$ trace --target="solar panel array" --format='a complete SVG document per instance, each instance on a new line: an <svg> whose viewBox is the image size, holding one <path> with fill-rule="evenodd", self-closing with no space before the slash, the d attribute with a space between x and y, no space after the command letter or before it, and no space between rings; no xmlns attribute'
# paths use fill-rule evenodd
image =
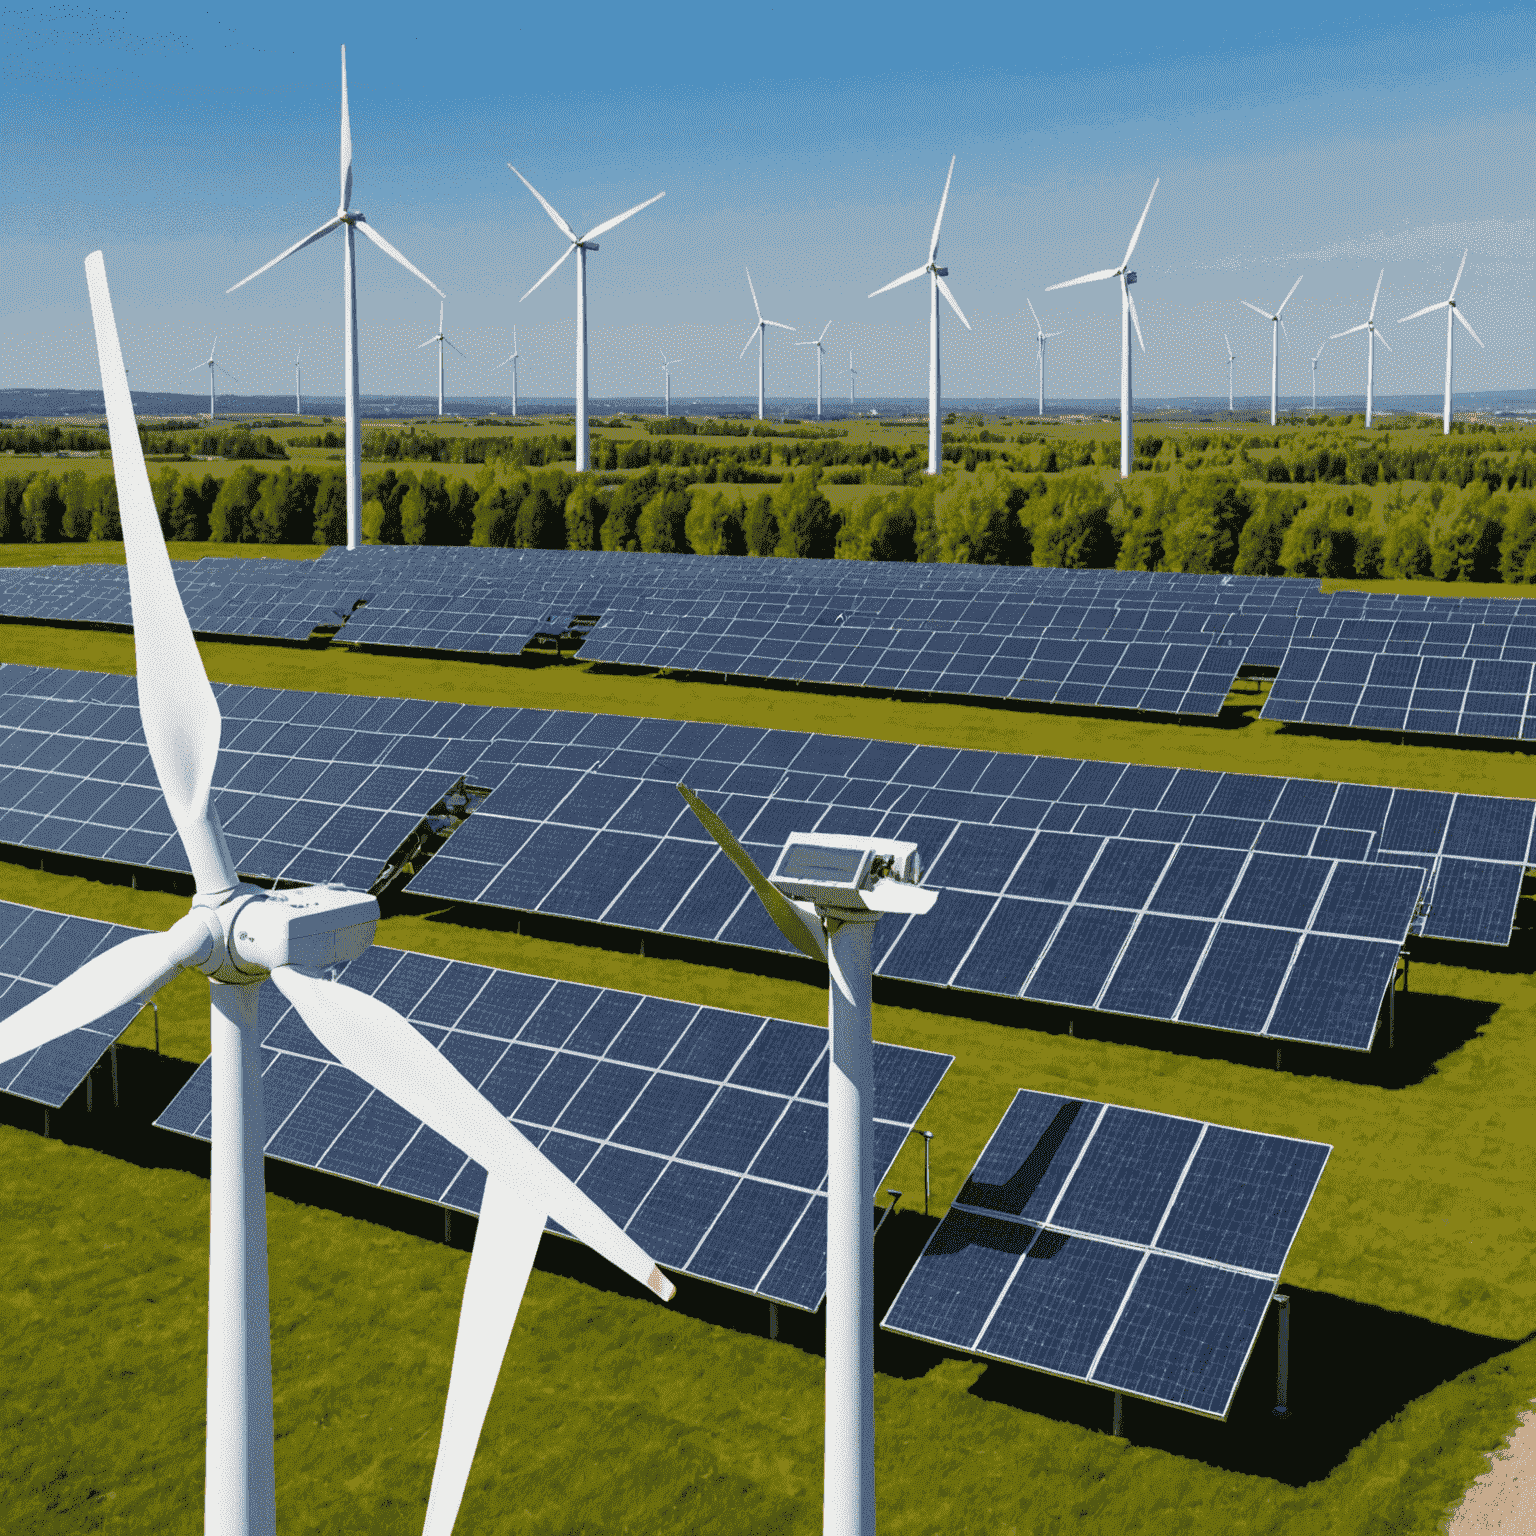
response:
<svg viewBox="0 0 1536 1536"><path fill-rule="evenodd" d="M0 1022L67 977L93 956L144 931L76 916L69 916L0 901ZM0 1062L0 1090L55 1108L67 1100L137 1013L138 1007L130 1002L97 1021L23 1055Z"/></svg>
<svg viewBox="0 0 1536 1536"><path fill-rule="evenodd" d="M562 635L573 626L573 612L553 609L538 593L526 596L485 592L445 582L442 588L414 585L382 592L350 618L343 638L354 646L424 649L494 655L517 655L538 635Z"/></svg>
<svg viewBox="0 0 1536 1536"><path fill-rule="evenodd" d="M401 1013L516 1126L664 1266L806 1310L816 1310L825 1292L827 1029L374 947L337 974L346 984L378 996ZM486 1176L478 1165L333 1060L274 989L265 987L260 1000L267 1155L478 1215ZM954 1058L946 1054L875 1043L875 1172L882 1179ZM211 1062L205 1062L155 1123L164 1128L209 1140Z"/></svg>
<svg viewBox="0 0 1536 1536"><path fill-rule="evenodd" d="M1330 1153L1329 1145L1020 1089L882 1322L892 1331L1225 1420L1285 1262Z"/></svg>

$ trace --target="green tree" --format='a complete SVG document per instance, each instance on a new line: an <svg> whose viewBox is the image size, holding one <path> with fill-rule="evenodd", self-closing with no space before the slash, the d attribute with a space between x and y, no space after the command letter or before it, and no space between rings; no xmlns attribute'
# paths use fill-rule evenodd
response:
<svg viewBox="0 0 1536 1536"><path fill-rule="evenodd" d="M1443 508L1438 537L1433 542L1431 571L1437 580L1488 582L1497 579L1500 567L1500 553L1507 502L1503 496L1491 497L1486 481L1474 478L1461 495L1454 511L1447 517Z"/></svg>
<svg viewBox="0 0 1536 1536"><path fill-rule="evenodd" d="M1069 568L1102 568L1112 566L1118 553L1109 517L1112 495L1098 474L1082 472L1060 476L1041 497L1032 499L1028 506L1031 527L1033 565Z"/></svg>
<svg viewBox="0 0 1536 1536"><path fill-rule="evenodd" d="M210 539L215 542L237 543L250 541L255 537L250 529L250 518L260 497L264 477L261 472L243 463L225 479L217 495L209 515Z"/></svg>
<svg viewBox="0 0 1536 1536"><path fill-rule="evenodd" d="M98 541L121 541L123 537L115 476L109 474L101 477L96 481L92 507L91 538Z"/></svg>
<svg viewBox="0 0 1536 1536"><path fill-rule="evenodd" d="M22 525L22 511L25 490L34 477L34 471L21 474L6 475L0 489L0 542L17 542L25 537Z"/></svg>
<svg viewBox="0 0 1536 1536"><path fill-rule="evenodd" d="M266 476L255 504L250 510L246 524L246 538L253 542L272 544L308 543L313 539L314 507L318 478L310 471L296 471L286 463L282 468ZM171 515L178 520L179 508Z"/></svg>
<svg viewBox="0 0 1536 1536"><path fill-rule="evenodd" d="M378 544L390 542L383 537L389 515L383 501L377 498L373 498L364 502L360 510L361 533L364 544Z"/></svg>
<svg viewBox="0 0 1536 1536"><path fill-rule="evenodd" d="M1514 506L1506 517L1500 551L1500 576L1505 583L1530 583L1536 580L1536 500L1527 497Z"/></svg>
<svg viewBox="0 0 1536 1536"><path fill-rule="evenodd" d="M1242 528L1232 569L1239 574L1278 576L1282 574L1281 553L1287 531L1306 502L1304 493L1292 490L1270 489L1259 494L1257 507Z"/></svg>
<svg viewBox="0 0 1536 1536"><path fill-rule="evenodd" d="M530 488L528 476L518 472L504 485L492 483L481 490L476 502L472 543L480 547L514 547L516 542L516 523L518 509Z"/></svg>
<svg viewBox="0 0 1536 1536"><path fill-rule="evenodd" d="M689 493L683 489L661 490L645 504L637 518L636 533L642 550L647 552L688 553L687 520L691 505Z"/></svg>
<svg viewBox="0 0 1536 1536"><path fill-rule="evenodd" d="M747 506L743 519L744 539L748 555L760 557L772 556L778 547L780 533L773 507L773 497L771 491L763 490Z"/></svg>
<svg viewBox="0 0 1536 1536"><path fill-rule="evenodd" d="M1285 574L1294 576L1335 578L1354 576L1356 572L1357 531L1354 520L1354 507L1348 494L1339 493L1311 505L1299 513L1288 529L1281 547L1280 562Z"/></svg>
<svg viewBox="0 0 1536 1536"><path fill-rule="evenodd" d="M818 487L817 471L812 467L798 472L793 479L783 482L773 497L773 509L780 533L773 552L780 556L804 558L830 558L834 557L838 524L829 501Z"/></svg>
<svg viewBox="0 0 1536 1536"><path fill-rule="evenodd" d="M28 484L22 496L21 519L22 537L27 541L39 543L58 543L62 537L65 502L58 483L54 476L45 473L39 475Z"/></svg>
<svg viewBox="0 0 1536 1536"><path fill-rule="evenodd" d="M654 483L648 483L643 475L635 475L627 479L611 494L608 514L601 527L601 548L610 551L635 550L639 548L637 525L641 509L654 487Z"/></svg>
<svg viewBox="0 0 1536 1536"><path fill-rule="evenodd" d="M347 543L346 508L346 484L344 472L332 469L322 470L317 479L313 519L313 540L316 544L340 546Z"/></svg>
<svg viewBox="0 0 1536 1536"><path fill-rule="evenodd" d="M1254 510L1249 493L1230 476L1207 473L1189 477L1179 491L1175 515L1165 527L1163 569L1191 573L1231 573L1237 557L1242 530Z"/></svg>
<svg viewBox="0 0 1536 1536"><path fill-rule="evenodd" d="M576 476L576 481L566 500L564 511L566 530L566 547L573 549L594 550L602 548L601 530L608 511L605 493L592 475Z"/></svg>
<svg viewBox="0 0 1536 1536"><path fill-rule="evenodd" d="M77 468L63 475L60 482L60 492L64 501L62 531L64 538L73 541L81 541L90 538L91 518L90 487L83 469Z"/></svg>
<svg viewBox="0 0 1536 1536"><path fill-rule="evenodd" d="M939 561L984 564L1025 564L1030 552L1028 536L1018 516L1029 495L1020 483L998 467L986 464L973 475L960 475L937 491L934 501L935 550Z"/></svg>

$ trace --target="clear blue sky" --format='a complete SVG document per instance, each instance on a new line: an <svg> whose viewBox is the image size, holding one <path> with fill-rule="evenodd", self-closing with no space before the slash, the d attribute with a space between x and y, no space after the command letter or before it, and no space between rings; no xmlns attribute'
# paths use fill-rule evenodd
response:
<svg viewBox="0 0 1536 1536"><path fill-rule="evenodd" d="M450 395L491 393L518 326L523 394L571 393L574 263L521 305L517 298L561 251L561 236L507 168L511 159L580 231L664 188L668 197L605 238L589 264L594 395L659 392L659 348L676 358L674 398L755 392L755 363L737 357L754 321L742 266L750 264L766 314L799 330L769 334L768 393L805 393L815 381L810 339L828 322L827 392L844 396L850 346L864 393L918 395L926 390L926 285L865 296L922 261L950 154L958 158L940 254L974 333L944 314L946 396L1032 394L1036 359L1026 297L1063 336L1049 345L1048 391L1100 398L1117 392L1118 301L1110 282L1044 296L1047 284L1117 263L1155 176L1163 179L1135 260L1147 354L1137 357L1137 394L1146 399L1225 390L1225 331L1238 354L1238 392L1268 390L1268 326L1237 302L1277 303L1298 273L1281 393L1303 394L1322 338L1364 318L1379 268L1387 267L1380 312L1395 352L1377 357L1381 393L1437 391L1445 344L1439 316L1398 328L1396 318L1445 296L1464 245L1472 249L1459 298L1488 351L1458 333L1458 388L1528 388L1536 384L1536 247L1531 190L1536 9L1445 5L1137 6L834 6L795 4L394 7L8 6L0 16L4 92L0 108L0 386L93 387L97 382L81 258L104 247L135 388L191 388L214 335L241 392L287 389L302 346L307 391L340 391L341 248L335 235L228 298L223 290L331 215L338 196L339 44L348 43L357 207L448 293ZM436 295L359 240L363 392L428 394L435 386ZM1327 346L1317 374L1324 395L1363 388L1363 337Z"/></svg>

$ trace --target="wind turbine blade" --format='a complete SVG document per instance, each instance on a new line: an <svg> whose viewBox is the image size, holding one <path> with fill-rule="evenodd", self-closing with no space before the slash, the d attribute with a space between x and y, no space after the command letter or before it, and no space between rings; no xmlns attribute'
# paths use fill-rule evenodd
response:
<svg viewBox="0 0 1536 1536"><path fill-rule="evenodd" d="M195 365L185 371L190 372L198 371L209 366L209 362L205 361Z"/></svg>
<svg viewBox="0 0 1536 1536"><path fill-rule="evenodd" d="M445 344L459 356L468 360L465 354L449 339L444 337Z"/></svg>
<svg viewBox="0 0 1536 1536"><path fill-rule="evenodd" d="M512 361L517 354L514 353L492 368L490 371L498 371Z"/></svg>
<svg viewBox="0 0 1536 1536"><path fill-rule="evenodd" d="M931 237L928 260L931 264L934 260L938 249L942 221L947 203L947 198L952 178L956 157L952 155L940 206Z"/></svg>
<svg viewBox="0 0 1536 1536"><path fill-rule="evenodd" d="M759 337L761 329L761 324L754 326L753 330L738 357L743 359L752 344L752 342Z"/></svg>
<svg viewBox="0 0 1536 1536"><path fill-rule="evenodd" d="M788 331L793 331L797 328L778 322L774 322L766 319L762 321L763 325L787 330Z"/></svg>
<svg viewBox="0 0 1536 1536"><path fill-rule="evenodd" d="M886 877L877 880L870 889L858 892L865 908L872 911L914 914L925 914L931 910L938 898L938 889L915 885Z"/></svg>
<svg viewBox="0 0 1536 1536"><path fill-rule="evenodd" d="M1463 256L1451 291L1449 297L1450 300L1454 300L1467 260L1468 250L1464 249Z"/></svg>
<svg viewBox="0 0 1536 1536"><path fill-rule="evenodd" d="M1445 308L1449 307L1451 301L1447 300L1424 307L1408 316L1402 318L1396 323L1402 323Z"/></svg>
<svg viewBox="0 0 1536 1536"><path fill-rule="evenodd" d="M238 382L238 379L227 370L223 364L215 364L215 369L218 374L232 382Z"/></svg>
<svg viewBox="0 0 1536 1536"><path fill-rule="evenodd" d="M1477 334L1466 319L1459 308L1454 308L1453 312L1456 318L1463 326L1478 344L1481 348L1484 346Z"/></svg>
<svg viewBox="0 0 1536 1536"><path fill-rule="evenodd" d="M813 960L823 960L826 955L825 943L819 927L770 883L721 819L682 782L677 787L685 800L703 825L733 864L743 873L778 928L794 946Z"/></svg>
<svg viewBox="0 0 1536 1536"><path fill-rule="evenodd" d="M872 298L921 277L927 272L928 268L923 266L904 275L869 294L868 298Z"/></svg>
<svg viewBox="0 0 1536 1536"><path fill-rule="evenodd" d="M666 1301L676 1292L648 1254L548 1159L544 1158L459 1071L395 1010L375 996L286 966L275 968L270 977L318 1039L347 1068L482 1165L490 1182L501 1179L527 1204L554 1217L568 1231Z"/></svg>
<svg viewBox="0 0 1536 1536"><path fill-rule="evenodd" d="M1376 331L1375 336L1376 340L1390 352L1393 350L1382 333Z"/></svg>
<svg viewBox="0 0 1536 1536"><path fill-rule="evenodd" d="M567 246L564 252L538 280L521 296L519 303L524 300L553 274L573 252L577 247L573 244Z"/></svg>
<svg viewBox="0 0 1536 1536"><path fill-rule="evenodd" d="M0 1022L0 1057L9 1062L99 1019L126 1004L152 995L189 963L210 957L214 935L196 910L180 919L169 931L137 935L87 960L68 977Z"/></svg>
<svg viewBox="0 0 1536 1536"><path fill-rule="evenodd" d="M1130 260L1138 241L1160 182L1160 177L1155 180L1145 207L1131 238L1123 261L1121 265L1122 270L1129 265Z"/></svg>
<svg viewBox="0 0 1536 1536"><path fill-rule="evenodd" d="M1026 301L1033 319L1036 324L1038 332L1043 329L1036 313L1033 309L1032 302L1027 299Z"/></svg>
<svg viewBox="0 0 1536 1536"><path fill-rule="evenodd" d="M1295 282L1278 308L1276 312L1276 317L1283 313L1284 308L1296 290L1302 280L1302 276L1298 276Z"/></svg>
<svg viewBox="0 0 1536 1536"><path fill-rule="evenodd" d="M130 586L139 708L145 739L167 805L182 841L199 894L221 893L239 883L210 795L221 735L221 717L176 586L148 479L119 343L101 251L85 259Z"/></svg>
<svg viewBox="0 0 1536 1536"><path fill-rule="evenodd" d="M1319 358L1326 345L1326 340L1320 346L1312 361L1314 366Z"/></svg>
<svg viewBox="0 0 1536 1536"><path fill-rule="evenodd" d="M334 217L255 271L225 291L231 293L277 265L292 255L327 235L343 223L339 215Z"/></svg>
<svg viewBox="0 0 1536 1536"><path fill-rule="evenodd" d="M582 238L583 243L590 242L661 199L667 194L663 191L637 205L597 226Z"/></svg>
<svg viewBox="0 0 1536 1536"><path fill-rule="evenodd" d="M964 315L944 279L936 276L935 280L939 289L967 330L971 329L970 323Z"/></svg>
<svg viewBox="0 0 1536 1536"><path fill-rule="evenodd" d="M1374 293L1371 308L1368 317L1368 321L1374 320L1374 315L1384 274L1384 267L1380 272L1378 278L1378 282Z"/></svg>
<svg viewBox="0 0 1536 1536"><path fill-rule="evenodd" d="M1368 329L1369 322L1365 322L1340 333L1335 333L1327 339L1340 339L1345 336L1359 332Z"/></svg>
<svg viewBox="0 0 1536 1536"><path fill-rule="evenodd" d="M1259 314L1267 320L1274 321L1278 316L1265 311L1248 301L1239 301L1240 303L1254 312Z"/></svg>
<svg viewBox="0 0 1536 1536"><path fill-rule="evenodd" d="M509 161L508 166L529 190L566 237L574 244L579 243L578 238L571 228L552 206Z"/></svg>
<svg viewBox="0 0 1536 1536"><path fill-rule="evenodd" d="M1235 360L1235 358L1230 345L1230 337L1224 333L1224 339L1229 355L1229 360Z"/></svg>
<svg viewBox="0 0 1536 1536"><path fill-rule="evenodd" d="M1048 286L1045 291L1050 291L1116 277L1120 275L1120 269L1104 269L1071 280Z"/></svg>
<svg viewBox="0 0 1536 1536"><path fill-rule="evenodd" d="M1042 333L1042 339L1052 339L1065 333L1063 332L1046 333Z"/></svg>
<svg viewBox="0 0 1536 1536"><path fill-rule="evenodd" d="M747 276L756 314L759 320L762 319L760 307L755 291L755 286L752 281L749 269L743 268Z"/></svg>
<svg viewBox="0 0 1536 1536"><path fill-rule="evenodd" d="M369 239L420 280L442 296L442 290L397 250L359 214L355 218L355 227L365 234Z"/></svg>
<svg viewBox="0 0 1536 1536"><path fill-rule="evenodd" d="M1284 324L1283 320L1279 320L1278 323L1282 338L1288 343L1288 331Z"/></svg>
<svg viewBox="0 0 1536 1536"><path fill-rule="evenodd" d="M341 206L343 210L349 209L353 183L352 162L353 157L349 115L345 44L341 48Z"/></svg>
<svg viewBox="0 0 1536 1536"><path fill-rule="evenodd" d="M1145 352L1145 345L1139 324L1139 319L1134 300L1134 296L1130 295L1127 287L1126 293L1130 315L1142 351Z"/></svg>
<svg viewBox="0 0 1536 1536"><path fill-rule="evenodd" d="M483 1425L544 1228L544 1213L522 1201L515 1191L497 1179L487 1179L462 1304L440 1443L422 1536L452 1536Z"/></svg>
<svg viewBox="0 0 1536 1536"><path fill-rule="evenodd" d="M419 344L418 350L432 345L440 339L438 336L434 336Z"/></svg>
<svg viewBox="0 0 1536 1536"><path fill-rule="evenodd" d="M815 344L819 346L824 339L833 322L829 320L816 340Z"/></svg>

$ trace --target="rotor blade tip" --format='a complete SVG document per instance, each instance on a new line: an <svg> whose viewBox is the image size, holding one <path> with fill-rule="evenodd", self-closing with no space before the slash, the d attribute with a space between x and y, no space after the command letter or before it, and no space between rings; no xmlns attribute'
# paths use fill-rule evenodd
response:
<svg viewBox="0 0 1536 1536"><path fill-rule="evenodd" d="M676 1295L676 1288L666 1277L658 1267L654 1267L647 1281L647 1287L664 1302L669 1302Z"/></svg>

